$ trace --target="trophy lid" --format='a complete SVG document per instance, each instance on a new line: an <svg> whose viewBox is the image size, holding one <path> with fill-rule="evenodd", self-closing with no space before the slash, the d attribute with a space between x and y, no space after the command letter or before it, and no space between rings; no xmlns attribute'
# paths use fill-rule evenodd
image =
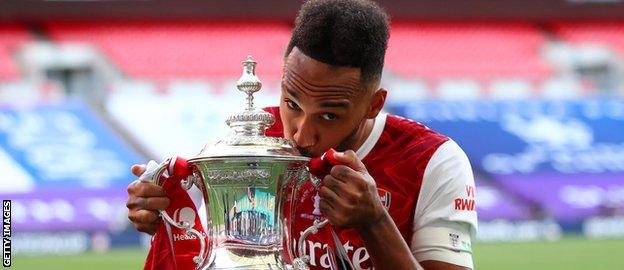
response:
<svg viewBox="0 0 624 270"><path fill-rule="evenodd" d="M229 116L226 121L229 127L233 130L232 134L214 144L207 144L196 157L189 159L189 163L209 159L217 159L243 157L267 157L277 159L298 160L307 161L309 158L302 156L297 149L292 141L283 138L271 137L265 136L265 130L275 123L275 119L273 115L260 109L255 108L253 102L253 94L261 89L262 84L255 73L256 62L249 55L246 60L242 62L243 66L242 75L237 82L237 87L239 91L246 93L246 100L247 102L245 110L236 114Z"/></svg>

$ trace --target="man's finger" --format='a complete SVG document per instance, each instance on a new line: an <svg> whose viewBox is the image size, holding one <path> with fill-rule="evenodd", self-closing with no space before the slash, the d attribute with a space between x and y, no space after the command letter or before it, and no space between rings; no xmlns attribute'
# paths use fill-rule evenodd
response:
<svg viewBox="0 0 624 270"><path fill-rule="evenodd" d="M330 171L330 175L335 178L339 181L346 183L348 183L352 182L352 179L362 178L362 173L351 168L345 165L337 165L332 167Z"/></svg>
<svg viewBox="0 0 624 270"><path fill-rule="evenodd" d="M347 202L351 200L348 196L342 197L332 190L327 187L323 186L319 190L318 194L321 199L321 201L325 201L329 204L334 208L339 209L347 209L348 207L348 203Z"/></svg>
<svg viewBox="0 0 624 270"><path fill-rule="evenodd" d="M336 226L343 226L345 222L344 220L344 216L340 214L340 212L335 210L334 206L333 206L328 202L324 200L321 200L319 204L319 209L324 216L328 219L331 225Z"/></svg>
<svg viewBox="0 0 624 270"><path fill-rule="evenodd" d="M149 224L154 223L159 219L157 211L153 211L144 209L139 209L141 210L137 210L131 211L129 212L128 217L133 223L142 224Z"/></svg>
<svg viewBox="0 0 624 270"><path fill-rule="evenodd" d="M338 194L340 194L346 191L347 187L346 186L346 181L337 178L330 174L326 175L323 179L323 185L329 188Z"/></svg>
<svg viewBox="0 0 624 270"><path fill-rule="evenodd" d="M169 206L170 202L169 198L165 197L135 197L133 196L127 201L126 206L129 209L142 209L154 211L157 210L164 210Z"/></svg>
<svg viewBox="0 0 624 270"><path fill-rule="evenodd" d="M146 197L145 209L152 210L164 210L169 206L170 202L169 198L165 197L148 197L147 199Z"/></svg>
<svg viewBox="0 0 624 270"><path fill-rule="evenodd" d="M133 195L139 197L162 197L166 196L163 188L155 184L147 182L135 181L128 186L127 190L128 194Z"/></svg>
<svg viewBox="0 0 624 270"><path fill-rule="evenodd" d="M326 186L322 186L319 190L318 194L322 200L326 200L328 203L333 205L334 204L338 202L339 198L339 196L332 190L328 187Z"/></svg>
<svg viewBox="0 0 624 270"><path fill-rule="evenodd" d="M131 167L131 171L134 175L138 177L142 175L145 171L146 169L146 165L142 164L136 164Z"/></svg>
<svg viewBox="0 0 624 270"><path fill-rule="evenodd" d="M137 231L147 233L151 235L154 235L156 231L158 224L159 220L156 221L156 222L148 224L139 224L133 223L133 224Z"/></svg>
<svg viewBox="0 0 624 270"><path fill-rule="evenodd" d="M334 154L334 158L339 162L357 171L362 172L366 172L366 168L364 165L357 156L354 151L350 150L348 150L344 152L335 152Z"/></svg>

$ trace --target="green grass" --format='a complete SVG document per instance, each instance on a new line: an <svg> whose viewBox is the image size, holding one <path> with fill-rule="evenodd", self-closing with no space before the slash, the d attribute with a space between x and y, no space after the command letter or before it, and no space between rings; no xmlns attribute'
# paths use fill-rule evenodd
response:
<svg viewBox="0 0 624 270"><path fill-rule="evenodd" d="M103 254L87 253L76 255L54 256L49 255L43 256L17 256L12 259L12 265L10 269L23 270L33 270L37 269L56 270L101 270L134 269L143 269L143 264L147 251L142 249L115 249Z"/></svg>
<svg viewBox="0 0 624 270"><path fill-rule="evenodd" d="M539 269L558 270L579 270L583 269L600 270L624 270L624 239L608 240L587 240L576 237L569 237L555 242L501 243L474 243L474 253L475 268L481 270L507 270L524 269L535 270ZM104 254L89 253L69 256L54 256L14 257L11 269L18 269L28 270L32 269L61 270L83 269L90 270L135 269L142 269L146 251L139 249L117 249Z"/></svg>
<svg viewBox="0 0 624 270"><path fill-rule="evenodd" d="M569 237L555 242L502 243L478 243L473 246L475 269L492 270L502 269L509 270L521 269L578 270L584 269L599 270L624 270L624 239L602 240L588 240L577 237Z"/></svg>

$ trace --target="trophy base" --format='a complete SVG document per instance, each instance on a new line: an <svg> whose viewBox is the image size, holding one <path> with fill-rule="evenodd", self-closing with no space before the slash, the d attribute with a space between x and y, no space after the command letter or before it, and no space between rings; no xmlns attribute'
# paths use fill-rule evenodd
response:
<svg viewBox="0 0 624 270"><path fill-rule="evenodd" d="M287 270L292 268L286 267L282 261L280 255L281 251L256 253L254 252L243 252L239 249L235 249L230 247L219 247L214 250L214 261L202 270L231 269L268 270Z"/></svg>

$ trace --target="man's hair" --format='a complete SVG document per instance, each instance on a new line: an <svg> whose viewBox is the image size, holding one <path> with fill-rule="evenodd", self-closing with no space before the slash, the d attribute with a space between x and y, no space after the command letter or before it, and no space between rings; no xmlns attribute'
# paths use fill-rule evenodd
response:
<svg viewBox="0 0 624 270"><path fill-rule="evenodd" d="M366 84L380 81L389 34L389 24L387 15L377 4L364 0L310 0L303 4L296 19L294 29L286 53L286 58L295 46L304 54L318 61L335 66L343 66L360 68L362 83Z"/></svg>

